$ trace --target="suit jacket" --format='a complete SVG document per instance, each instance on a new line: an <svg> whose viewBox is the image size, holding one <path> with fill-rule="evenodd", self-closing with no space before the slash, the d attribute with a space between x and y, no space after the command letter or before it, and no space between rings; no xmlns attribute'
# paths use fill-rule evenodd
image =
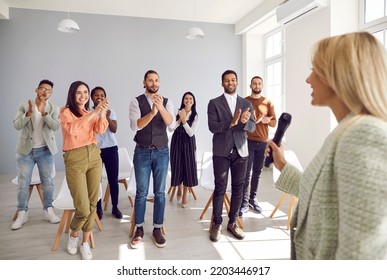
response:
<svg viewBox="0 0 387 280"><path fill-rule="evenodd" d="M355 117L351 114L340 122L334 131L326 139L322 148L302 174L293 166L286 164L276 184L279 189L299 197L298 205L291 222L292 258L301 259L387 259L387 253L387 148L387 123L377 118L370 116Z"/></svg>
<svg viewBox="0 0 387 280"><path fill-rule="evenodd" d="M27 102L20 104L17 112L15 117L13 121L14 128L20 131L16 146L16 152L23 155L28 155L31 151L33 147L32 137L32 133L34 129L31 117L26 117L26 113L29 109L28 100ZM54 131L58 130L60 126L59 117L59 110L57 106L47 101L46 105L45 110L48 114L42 117L43 119L43 136L46 143L52 155L55 155L58 151L58 150L55 138Z"/></svg>
<svg viewBox="0 0 387 280"><path fill-rule="evenodd" d="M208 123L209 129L213 134L213 155L216 156L225 157L229 155L235 145L238 152L241 157L247 157L248 155L247 135L246 131L252 132L255 130L256 126L253 115L252 113L246 124L242 124L239 119L238 124L230 128L230 125L234 115L231 111L224 95L222 95L209 101L207 113L208 115ZM236 110L241 109L242 113L246 108L250 108L250 112L253 112L253 107L251 102L237 95Z"/></svg>

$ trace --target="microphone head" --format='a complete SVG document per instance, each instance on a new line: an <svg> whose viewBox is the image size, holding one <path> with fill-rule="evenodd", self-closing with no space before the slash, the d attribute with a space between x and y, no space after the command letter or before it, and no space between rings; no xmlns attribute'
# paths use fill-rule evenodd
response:
<svg viewBox="0 0 387 280"><path fill-rule="evenodd" d="M279 119L279 123L286 123L288 125L291 123L292 117L289 113L283 112L285 113L282 113Z"/></svg>
<svg viewBox="0 0 387 280"><path fill-rule="evenodd" d="M281 144L281 141L285 133L291 122L292 117L290 114L283 112L285 113L282 113L278 121L278 125L273 139L272 139L274 143L278 146ZM272 151L270 151L270 153L268 157L266 157L264 165L267 167L271 166L270 165L273 161Z"/></svg>

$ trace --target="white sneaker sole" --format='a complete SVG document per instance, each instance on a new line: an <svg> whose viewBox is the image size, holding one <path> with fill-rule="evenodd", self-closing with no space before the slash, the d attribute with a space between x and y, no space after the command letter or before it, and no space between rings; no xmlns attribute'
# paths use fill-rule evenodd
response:
<svg viewBox="0 0 387 280"><path fill-rule="evenodd" d="M21 225L16 227L15 225L14 227L12 223L11 228L13 230L15 230L20 229L24 224L28 222L28 219L21 224Z"/></svg>
<svg viewBox="0 0 387 280"><path fill-rule="evenodd" d="M161 244L157 243L155 239L153 238L154 243L156 247L160 248L164 248L165 247L167 242L166 242L163 244Z"/></svg>
<svg viewBox="0 0 387 280"><path fill-rule="evenodd" d="M132 249L136 249L140 248L143 244L143 241L142 241L139 243L135 245L131 243L133 242L130 242L130 246Z"/></svg>
<svg viewBox="0 0 387 280"><path fill-rule="evenodd" d="M52 224L56 224L60 222L60 220L55 220L53 221L47 218L43 219L47 221L48 221Z"/></svg>

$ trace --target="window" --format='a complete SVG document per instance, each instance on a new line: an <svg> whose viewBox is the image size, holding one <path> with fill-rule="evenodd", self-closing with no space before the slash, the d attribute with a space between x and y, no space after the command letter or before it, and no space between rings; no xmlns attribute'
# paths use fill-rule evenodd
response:
<svg viewBox="0 0 387 280"><path fill-rule="evenodd" d="M372 33L375 37L379 39L387 49L387 0L359 0L360 4L360 12L359 21L360 29Z"/></svg>
<svg viewBox="0 0 387 280"><path fill-rule="evenodd" d="M386 29L379 31L373 33L374 36L382 42L385 47L386 47Z"/></svg>
<svg viewBox="0 0 387 280"><path fill-rule="evenodd" d="M365 10L364 19L364 23L368 23L386 16L386 4L385 0L365 0L364 3Z"/></svg>
<svg viewBox="0 0 387 280"><path fill-rule="evenodd" d="M284 112L285 108L285 102L283 86L283 42L283 35L282 28L279 28L265 35L265 76L264 85L266 96L274 105L275 110L277 118ZM271 139L274 135L276 128L269 128L269 136Z"/></svg>

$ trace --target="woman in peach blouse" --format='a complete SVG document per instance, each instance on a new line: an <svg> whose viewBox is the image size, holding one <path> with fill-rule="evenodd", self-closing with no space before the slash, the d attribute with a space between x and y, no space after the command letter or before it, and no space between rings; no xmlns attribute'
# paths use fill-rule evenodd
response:
<svg viewBox="0 0 387 280"><path fill-rule="evenodd" d="M106 112L109 101L106 99L97 106L93 111L89 111L90 94L88 85L81 81L75 81L70 86L68 93L66 106L61 109L60 114L60 120L62 129L64 158L65 166L66 180L72 196L75 209L75 214L70 224L71 234L70 232L67 248L69 253L73 255L77 253L78 243L78 231L83 230L83 238L80 248L82 259L91 259L92 255L88 241L92 230L96 216L95 210L98 199L102 169L102 163L100 155L100 150L97 145L96 134L100 134L105 132L108 126L108 122L106 118Z"/></svg>

